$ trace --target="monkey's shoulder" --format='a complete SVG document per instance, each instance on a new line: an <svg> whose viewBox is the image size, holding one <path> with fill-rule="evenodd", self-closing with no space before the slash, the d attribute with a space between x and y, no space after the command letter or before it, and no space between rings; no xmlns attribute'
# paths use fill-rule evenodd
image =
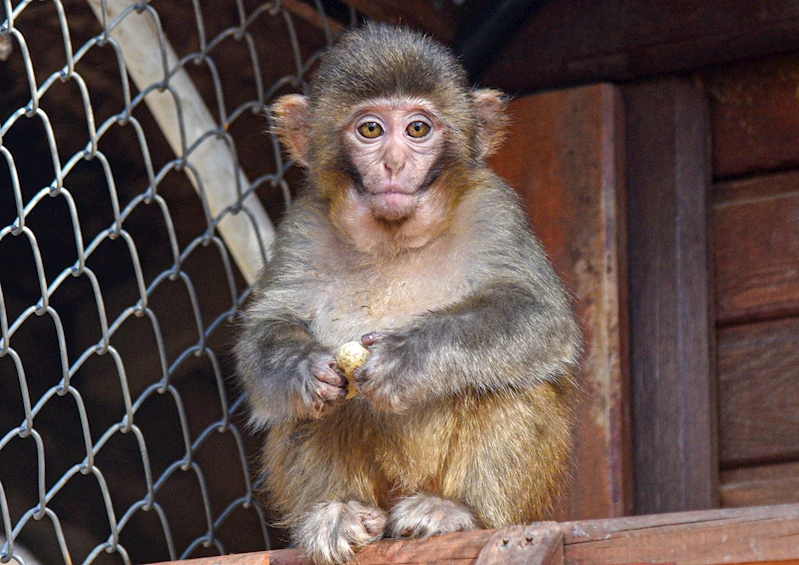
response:
<svg viewBox="0 0 799 565"><path fill-rule="evenodd" d="M520 267L529 268L531 263L546 262L543 249L531 226L519 195L496 175L487 172L483 182L475 189L470 191L460 204L457 211L458 217L454 223L464 232L459 238L463 245L473 248L477 260L484 259L490 262L494 268L501 268L503 264L513 269Z"/></svg>

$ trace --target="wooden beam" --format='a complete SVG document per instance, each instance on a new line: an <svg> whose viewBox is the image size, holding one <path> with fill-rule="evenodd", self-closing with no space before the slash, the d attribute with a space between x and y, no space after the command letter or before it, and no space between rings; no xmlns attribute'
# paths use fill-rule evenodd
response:
<svg viewBox="0 0 799 565"><path fill-rule="evenodd" d="M627 115L627 168L629 227L630 324L635 474L635 511L641 514L717 507L717 473L715 372L712 362L713 341L712 286L708 237L708 215L711 178L709 106L702 90L690 81L666 80L625 87L624 92Z"/></svg>
<svg viewBox="0 0 799 565"><path fill-rule="evenodd" d="M474 565L503 538L517 542L521 540L512 532L536 531L530 553L535 557L524 561L504 561L508 563L555 565L559 558L555 549L562 542L563 565L616 565L636 563L690 565L740 565L754 563L778 565L799 565L799 505L775 506L692 512L561 523L544 523L498 530L485 530L437 536L425 541L387 540L368 547L358 553L358 564L363 565L420 565L426 563L449 565ZM161 565L310 565L296 550L288 549L240 555L194 559Z"/></svg>
<svg viewBox="0 0 799 565"><path fill-rule="evenodd" d="M626 297L624 150L623 115L619 90L611 85L599 85L515 99L509 107L513 122L508 139L500 152L490 160L490 165L518 191L525 201L534 228L568 289L574 293L577 312L585 338L585 354L581 364L585 398L579 409L575 465L569 500L557 515L561 519L595 518L625 515L632 509Z"/></svg>
<svg viewBox="0 0 799 565"><path fill-rule="evenodd" d="M644 2L637 0L572 0L545 3L510 41L480 77L480 82L518 93L528 93L539 89L561 87L603 80L619 81L690 69L774 53L786 53L799 49L799 9L793 0L774 0L765 4L748 0L708 0L701 2L676 1Z"/></svg>

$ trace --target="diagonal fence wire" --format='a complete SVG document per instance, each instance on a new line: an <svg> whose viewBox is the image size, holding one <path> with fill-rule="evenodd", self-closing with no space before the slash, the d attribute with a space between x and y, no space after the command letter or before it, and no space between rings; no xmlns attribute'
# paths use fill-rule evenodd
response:
<svg viewBox="0 0 799 565"><path fill-rule="evenodd" d="M264 106L281 93L301 89L320 52L342 27L328 18L321 2L226 0L203 2L86 0L3 1L0 13L0 414L0 563L142 563L269 548L274 536L256 499L257 449L260 440L243 428L243 400L230 379L229 349L235 334L235 314L248 295L252 274L246 265L265 262L270 232L247 201L262 201L273 218L289 205L295 172L265 130ZM250 227L259 244L243 253L222 226L231 219ZM191 109L177 86L182 80L194 90L204 118L199 132L197 107ZM114 32L137 19L150 29L123 42ZM207 164L222 151L231 170L219 177ZM169 97L169 127L148 99ZM134 71L143 52L156 73L145 80ZM226 191L227 201L217 201L220 188Z"/></svg>

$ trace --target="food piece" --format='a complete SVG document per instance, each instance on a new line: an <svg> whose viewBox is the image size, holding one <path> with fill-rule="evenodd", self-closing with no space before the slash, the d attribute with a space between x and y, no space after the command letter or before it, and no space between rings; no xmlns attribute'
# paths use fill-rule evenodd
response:
<svg viewBox="0 0 799 565"><path fill-rule="evenodd" d="M358 341L344 343L338 350L336 357L337 365L347 379L348 383L346 399L348 400L357 395L358 391L353 380L353 374L356 369L364 364L370 352Z"/></svg>

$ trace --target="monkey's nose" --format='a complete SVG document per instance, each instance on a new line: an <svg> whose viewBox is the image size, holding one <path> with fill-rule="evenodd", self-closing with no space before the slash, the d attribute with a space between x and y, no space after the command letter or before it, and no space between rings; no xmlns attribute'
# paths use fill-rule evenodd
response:
<svg viewBox="0 0 799 565"><path fill-rule="evenodd" d="M398 174L402 171L404 167L404 163L400 161L395 162L393 161L384 161L383 165L386 172L390 174Z"/></svg>

